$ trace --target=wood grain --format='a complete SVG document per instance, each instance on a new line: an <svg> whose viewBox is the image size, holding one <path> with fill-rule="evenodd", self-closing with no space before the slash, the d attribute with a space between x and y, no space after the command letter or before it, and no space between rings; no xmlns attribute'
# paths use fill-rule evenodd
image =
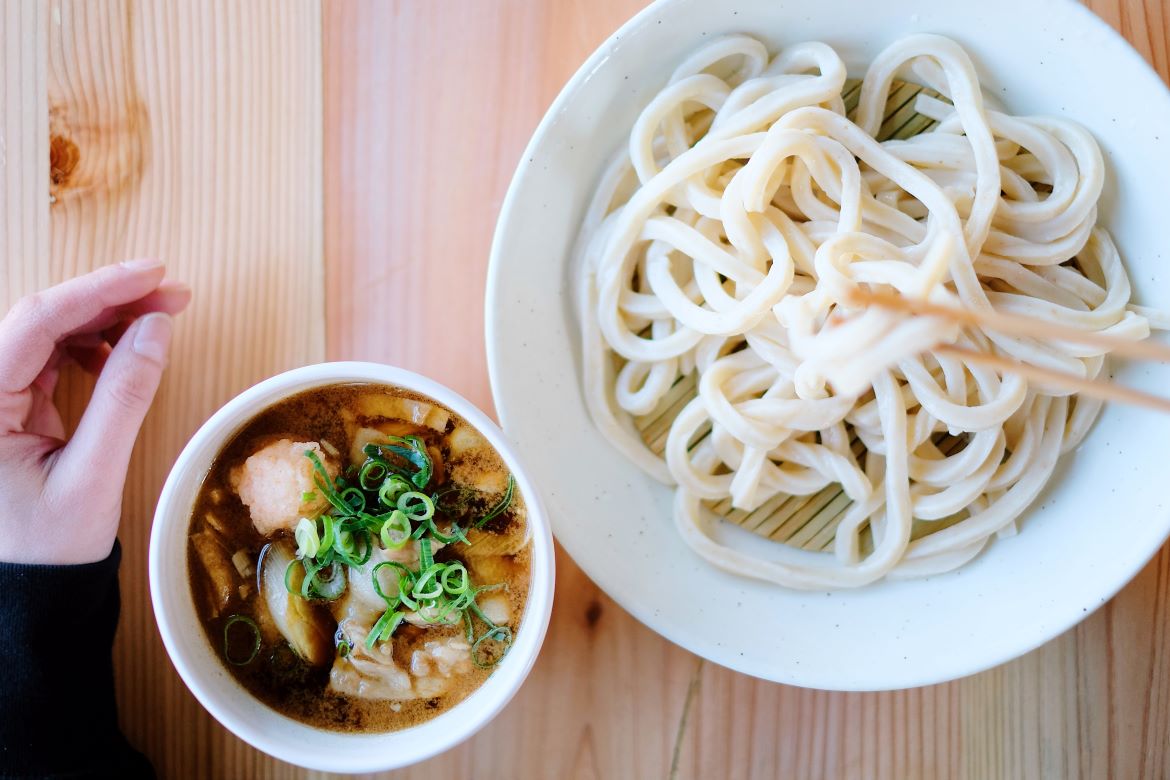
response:
<svg viewBox="0 0 1170 780"><path fill-rule="evenodd" d="M192 308L178 320L173 361L138 444L123 502L123 608L115 655L121 722L131 742L148 753L163 777L243 777L263 770L270 762L222 730L195 702L170 666L154 625L146 581L146 546L153 507L170 464L196 427L231 396L267 375L324 357L320 8L317 3L151 2L45 2L4 3L6 150L4 228L6 254L1 297L6 300L106 263L136 256L157 256L167 261L170 275L188 282L196 292ZM91 384L79 374L67 374L59 398L76 421Z"/></svg>
<svg viewBox="0 0 1170 780"><path fill-rule="evenodd" d="M47 260L49 252L49 178L46 174L45 161L49 155L47 76L47 10L42 4L6 3L0 6L0 43L3 47L3 70L0 74L1 101L0 170L4 178L0 190L0 247L4 252L3 269L0 273L0 304L6 309L19 297L29 291L43 288L50 283Z"/></svg>
<svg viewBox="0 0 1170 780"><path fill-rule="evenodd" d="M295 3L159 0L13 2L0 5L3 54L0 184L0 304L93 266L135 255L159 255L196 290L194 307L179 320L174 361L139 445L125 497L122 623L115 652L123 728L166 777L318 777L258 754L224 731L190 697L165 658L151 615L145 579L145 548L150 515L169 464L195 427L226 399L260 377L321 358L383 360L430 374L490 410L483 346L483 282L493 225L515 163L548 103L587 54L641 5L640 0L396 0L299 0ZM1170 777L1170 555L1165 550L1120 595L1074 630L1015 662L948 685L892 693L836 694L764 683L702 662L633 621L560 553L557 601L546 646L528 682L502 715L468 743L395 778L643 778L676 776L702 778ZM1166 79L1170 65L1170 15L1157 0L1093 0L1088 5L1122 32ZM76 420L89 384L74 374L63 383L61 401Z"/></svg>

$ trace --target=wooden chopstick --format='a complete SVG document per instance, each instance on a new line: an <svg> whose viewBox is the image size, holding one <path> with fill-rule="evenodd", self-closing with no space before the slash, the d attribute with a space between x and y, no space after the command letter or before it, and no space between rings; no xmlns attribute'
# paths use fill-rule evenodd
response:
<svg viewBox="0 0 1170 780"><path fill-rule="evenodd" d="M1113 353L1162 362L1170 362L1170 346L1150 341L1136 341L1102 333L1083 331L1031 317L988 309L978 311L899 295L891 292L856 289L847 297L850 305L863 306L868 305L911 314L940 317L963 324L1012 335L1039 338L1048 338L1103 348ZM1088 379L1064 372L1018 361L1008 357L944 343L932 349L935 353L949 355L1033 380L1054 385L1097 398L1140 406L1170 414L1170 399L1102 380Z"/></svg>
<svg viewBox="0 0 1170 780"><path fill-rule="evenodd" d="M970 325L1011 335L1039 338L1048 338L1102 348L1117 354L1163 362L1170 362L1170 346L1147 340L1137 341L1103 333L1079 330L1032 317L987 309L978 311L899 295L888 291L871 291L856 289L849 296L849 303L860 306L870 305L892 310L921 315L944 317L965 325Z"/></svg>
<svg viewBox="0 0 1170 780"><path fill-rule="evenodd" d="M1097 398L1140 406L1170 414L1170 399L1165 398L1125 386L1100 380L1087 379L1056 370L1025 363L1002 356L948 344L935 347L932 351L937 354L951 355L972 363L979 363L998 370L1017 374L1025 378L1067 388Z"/></svg>

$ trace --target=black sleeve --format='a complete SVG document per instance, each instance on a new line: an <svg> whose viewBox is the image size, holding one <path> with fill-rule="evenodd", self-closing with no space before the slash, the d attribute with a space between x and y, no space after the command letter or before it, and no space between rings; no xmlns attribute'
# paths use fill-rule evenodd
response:
<svg viewBox="0 0 1170 780"><path fill-rule="evenodd" d="M152 778L155 774L146 758L132 749L118 728L111 653L120 606L117 574L121 548L116 542L110 556L97 563L61 566L0 563L0 778L66 777L71 778Z"/></svg>

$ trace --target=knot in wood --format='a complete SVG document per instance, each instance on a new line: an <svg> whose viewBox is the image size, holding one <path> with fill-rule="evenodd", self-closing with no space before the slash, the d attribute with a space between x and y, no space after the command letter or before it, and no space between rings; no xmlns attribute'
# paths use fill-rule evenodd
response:
<svg viewBox="0 0 1170 780"><path fill-rule="evenodd" d="M76 167L80 159L80 151L78 147L73 141L66 137L54 134L50 141L50 179L53 186L58 187L65 185Z"/></svg>

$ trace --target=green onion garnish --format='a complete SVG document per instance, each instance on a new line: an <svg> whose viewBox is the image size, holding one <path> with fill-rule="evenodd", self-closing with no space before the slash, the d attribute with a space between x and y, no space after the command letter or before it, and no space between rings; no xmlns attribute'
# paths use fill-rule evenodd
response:
<svg viewBox="0 0 1170 780"><path fill-rule="evenodd" d="M371 572L375 593L389 605L397 601L403 593L408 593L413 586L413 573L404 565L395 561L387 561L375 565ZM398 584L399 592L395 598L388 597L383 591L378 573L381 568L390 568L398 571Z"/></svg>
<svg viewBox="0 0 1170 780"><path fill-rule="evenodd" d="M310 583L310 598L317 598L331 601L340 597L344 591L346 584L345 568L334 562L327 567L323 567L314 572L311 577L306 578ZM328 571L329 577L321 576Z"/></svg>
<svg viewBox="0 0 1170 780"><path fill-rule="evenodd" d="M387 435L387 443L370 443L363 448L363 452L369 457L408 478L419 489L425 488L432 476L433 464L422 439L417 436L396 437ZM415 471L412 475L404 469L400 469L381 459L385 452L391 453L414 467Z"/></svg>
<svg viewBox="0 0 1170 780"><path fill-rule="evenodd" d="M367 649L372 649L375 643L389 639L405 617L405 613L395 609L387 609L373 626L366 638L365 645Z"/></svg>
<svg viewBox="0 0 1170 780"><path fill-rule="evenodd" d="M479 668L491 668L498 664L510 648L512 643L512 632L507 626L493 626L473 643L471 650L472 661ZM489 642L489 649L495 645L499 645L498 654L493 654L485 661L481 659L481 650L485 642Z"/></svg>
<svg viewBox="0 0 1170 780"><path fill-rule="evenodd" d="M320 538L320 549L328 552L332 550L334 543L335 531L333 518L327 515L321 516L322 526L322 532Z"/></svg>
<svg viewBox="0 0 1170 780"><path fill-rule="evenodd" d="M348 514L350 510L336 490L328 473L317 454L311 450L305 450L304 455L310 459L317 473L314 477L314 482L332 506Z"/></svg>
<svg viewBox="0 0 1170 780"><path fill-rule="evenodd" d="M412 527L410 521L406 514L398 510L394 510L382 526L379 533L383 547L387 549L400 549L411 539Z"/></svg>
<svg viewBox="0 0 1170 780"><path fill-rule="evenodd" d="M314 561L310 559L301 561L301 564L304 570L304 574L301 580L301 586L298 591L298 595L307 600L313 598L313 585L317 571L322 567Z"/></svg>
<svg viewBox="0 0 1170 780"><path fill-rule="evenodd" d="M362 491L355 487L348 487L340 492L340 496L350 509L352 513L359 513L365 510L366 504L366 498Z"/></svg>
<svg viewBox="0 0 1170 780"><path fill-rule="evenodd" d="M413 521L422 521L430 519L434 515L435 507L432 498L423 493L415 491L408 491L399 496L396 503L397 508Z"/></svg>
<svg viewBox="0 0 1170 780"><path fill-rule="evenodd" d="M245 615L233 614L227 620L224 627L224 655L226 660L233 665L241 666L249 664L255 659L259 652L261 644L261 632L255 621ZM230 652L231 644L229 634L234 625L242 624L248 627L253 636L251 651L247 658L242 660L232 659Z"/></svg>
<svg viewBox="0 0 1170 780"><path fill-rule="evenodd" d="M446 564L437 563L420 572L412 590L411 595L418 601L438 599L442 595L443 591L439 575L446 569Z"/></svg>
<svg viewBox="0 0 1170 780"><path fill-rule="evenodd" d="M398 599L402 604L412 611L417 612L421 607L420 603L413 598L413 577L400 577L398 585L399 589Z"/></svg>
<svg viewBox="0 0 1170 780"><path fill-rule="evenodd" d="M465 566L462 563L456 562L447 566L440 575L440 583L444 591L451 595L460 595L468 591L470 587L470 580L468 572Z"/></svg>
<svg viewBox="0 0 1170 780"><path fill-rule="evenodd" d="M465 511L476 491L461 485L451 485L432 493L432 500L438 510L448 514L459 514ZM454 495L454 499L447 501L448 497Z"/></svg>
<svg viewBox="0 0 1170 780"><path fill-rule="evenodd" d="M361 567L370 560L375 543L386 549L401 549L414 539L418 546L417 570L396 561L381 561L370 570L373 587L386 606L364 641L367 649L388 640L411 612L429 624L450 623L462 616L475 665L485 668L495 665L512 644L511 628L490 622L476 601L480 593L506 587L503 583L476 588L464 562L435 562L434 544L468 543L464 525L449 518L466 513L471 499L478 492L456 485L430 495L423 492L433 476L433 465L422 438L387 436L385 443L367 444L362 450L368 458L364 464L347 468L344 476L331 478L319 456L311 450L304 451L314 466L316 490L301 495L304 502L324 496L331 507L317 519L303 518L294 531L298 555L285 572L285 587L290 593L311 600L339 598L346 586L346 567ZM479 528L506 512L513 501L516 482L510 473L504 495L472 526ZM388 595L382 587L381 569L392 569L398 592ZM350 642L338 634L337 653L343 658L353 650ZM439 500L456 491L456 506L438 508ZM436 523L438 511L443 512L439 522L450 522L450 532L443 534ZM476 624L482 624L484 632L477 636Z"/></svg>
<svg viewBox="0 0 1170 780"><path fill-rule="evenodd" d="M369 559L372 553L372 545L368 531L361 527L356 527L349 524L347 518L335 526L335 534L332 549L335 556L348 565L357 566L364 565Z"/></svg>
<svg viewBox="0 0 1170 780"><path fill-rule="evenodd" d="M378 497L382 504L388 507L396 507L399 496L411 490L412 485L404 478L400 475L396 474L392 474L387 477L378 490Z"/></svg>
<svg viewBox="0 0 1170 780"><path fill-rule="evenodd" d="M358 482L362 490L371 491L376 490L386 477L388 470L385 464L379 461L369 460L359 469Z"/></svg>
<svg viewBox="0 0 1170 780"><path fill-rule="evenodd" d="M307 600L334 600L341 596L346 586L345 568L335 561L325 564L313 559L295 559L290 562L284 574L284 584L287 592ZM299 585L296 580L299 572L300 576Z"/></svg>
<svg viewBox="0 0 1170 780"><path fill-rule="evenodd" d="M478 529L491 520L505 512L511 503L514 494L515 482L513 476L509 473L506 488L504 495L499 503L494 506L486 515L475 523L474 527Z"/></svg>
<svg viewBox="0 0 1170 780"><path fill-rule="evenodd" d="M339 555L348 556L352 556L356 554L357 546L353 531L346 529L339 529L336 533L334 543L334 549Z"/></svg>
<svg viewBox="0 0 1170 780"><path fill-rule="evenodd" d="M301 518L295 528L294 537L297 544L296 558L312 558L316 556L320 546L320 540L318 536L315 522L307 518Z"/></svg>

